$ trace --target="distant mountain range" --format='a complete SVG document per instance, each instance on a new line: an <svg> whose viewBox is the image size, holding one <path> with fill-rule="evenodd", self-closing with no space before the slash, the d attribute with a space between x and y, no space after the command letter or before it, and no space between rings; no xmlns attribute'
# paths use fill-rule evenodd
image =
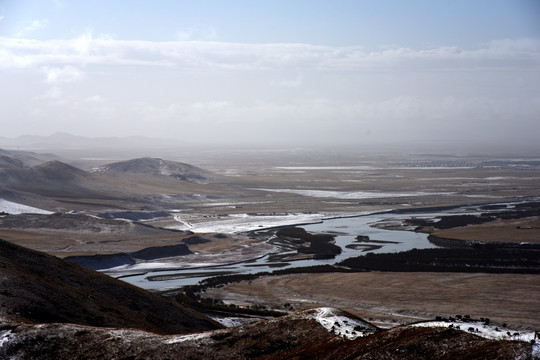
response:
<svg viewBox="0 0 540 360"><path fill-rule="evenodd" d="M24 135L14 138L0 137L0 148L17 149L49 149L72 148L97 148L104 149L109 148L113 149L118 148L139 148L144 147L153 148L176 147L187 144L185 140L180 141L172 139L155 138L139 136L113 137L88 137L72 135L68 133L59 132L48 136L28 135Z"/></svg>

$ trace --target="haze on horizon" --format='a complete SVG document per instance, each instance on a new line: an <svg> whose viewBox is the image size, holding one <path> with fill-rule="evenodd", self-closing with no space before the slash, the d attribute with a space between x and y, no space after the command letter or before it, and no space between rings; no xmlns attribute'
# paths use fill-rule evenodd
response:
<svg viewBox="0 0 540 360"><path fill-rule="evenodd" d="M194 144L295 145L316 145L381 146L418 143L456 149L479 146L495 149L505 147L540 150L540 2L534 0L426 1L232 1L140 1L8 0L0 3L0 137L15 137L26 134L45 135L62 132L91 137L139 135L184 140Z"/></svg>

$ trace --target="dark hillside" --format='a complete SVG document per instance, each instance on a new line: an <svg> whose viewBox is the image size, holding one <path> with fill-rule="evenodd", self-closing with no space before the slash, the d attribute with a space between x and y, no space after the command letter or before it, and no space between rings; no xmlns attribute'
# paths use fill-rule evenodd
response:
<svg viewBox="0 0 540 360"><path fill-rule="evenodd" d="M44 323L71 323L91 326L136 328L166 334L185 333L220 328L220 325L190 309L161 297L107 276L62 259L24 248L0 239L0 317L11 322Z"/></svg>

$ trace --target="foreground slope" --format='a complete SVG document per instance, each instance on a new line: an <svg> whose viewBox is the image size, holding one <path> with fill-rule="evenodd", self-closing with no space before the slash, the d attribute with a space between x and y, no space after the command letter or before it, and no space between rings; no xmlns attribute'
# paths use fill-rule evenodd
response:
<svg viewBox="0 0 540 360"><path fill-rule="evenodd" d="M456 359L534 359L536 350L527 342L490 340L458 330L439 327L423 327L405 326L377 332L368 331L367 336L349 340L324 328L324 319L334 323L355 322L356 318L348 318L338 315L346 315L332 309L333 317L320 319L320 314L330 309L326 308L296 313L272 320L266 320L238 327L186 335L169 335L161 336L142 331L104 328L95 328L65 324L25 325L6 327L0 330L0 357L23 359L71 359L75 358L96 359L256 359Z"/></svg>
<svg viewBox="0 0 540 360"><path fill-rule="evenodd" d="M218 324L192 310L167 300L159 296L72 263L0 240L0 305L0 318L3 322L46 323L55 323L59 322L93 326L136 328L165 334L185 333L220 328Z"/></svg>

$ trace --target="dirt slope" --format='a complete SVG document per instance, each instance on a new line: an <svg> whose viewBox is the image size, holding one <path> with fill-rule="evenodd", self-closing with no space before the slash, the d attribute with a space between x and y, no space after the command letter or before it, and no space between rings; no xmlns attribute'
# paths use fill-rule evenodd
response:
<svg viewBox="0 0 540 360"><path fill-rule="evenodd" d="M107 276L55 257L31 250L0 240L0 319L6 322L45 323L58 322L97 326L136 328L166 334L183 333L221 328L218 324L194 311L156 295Z"/></svg>

